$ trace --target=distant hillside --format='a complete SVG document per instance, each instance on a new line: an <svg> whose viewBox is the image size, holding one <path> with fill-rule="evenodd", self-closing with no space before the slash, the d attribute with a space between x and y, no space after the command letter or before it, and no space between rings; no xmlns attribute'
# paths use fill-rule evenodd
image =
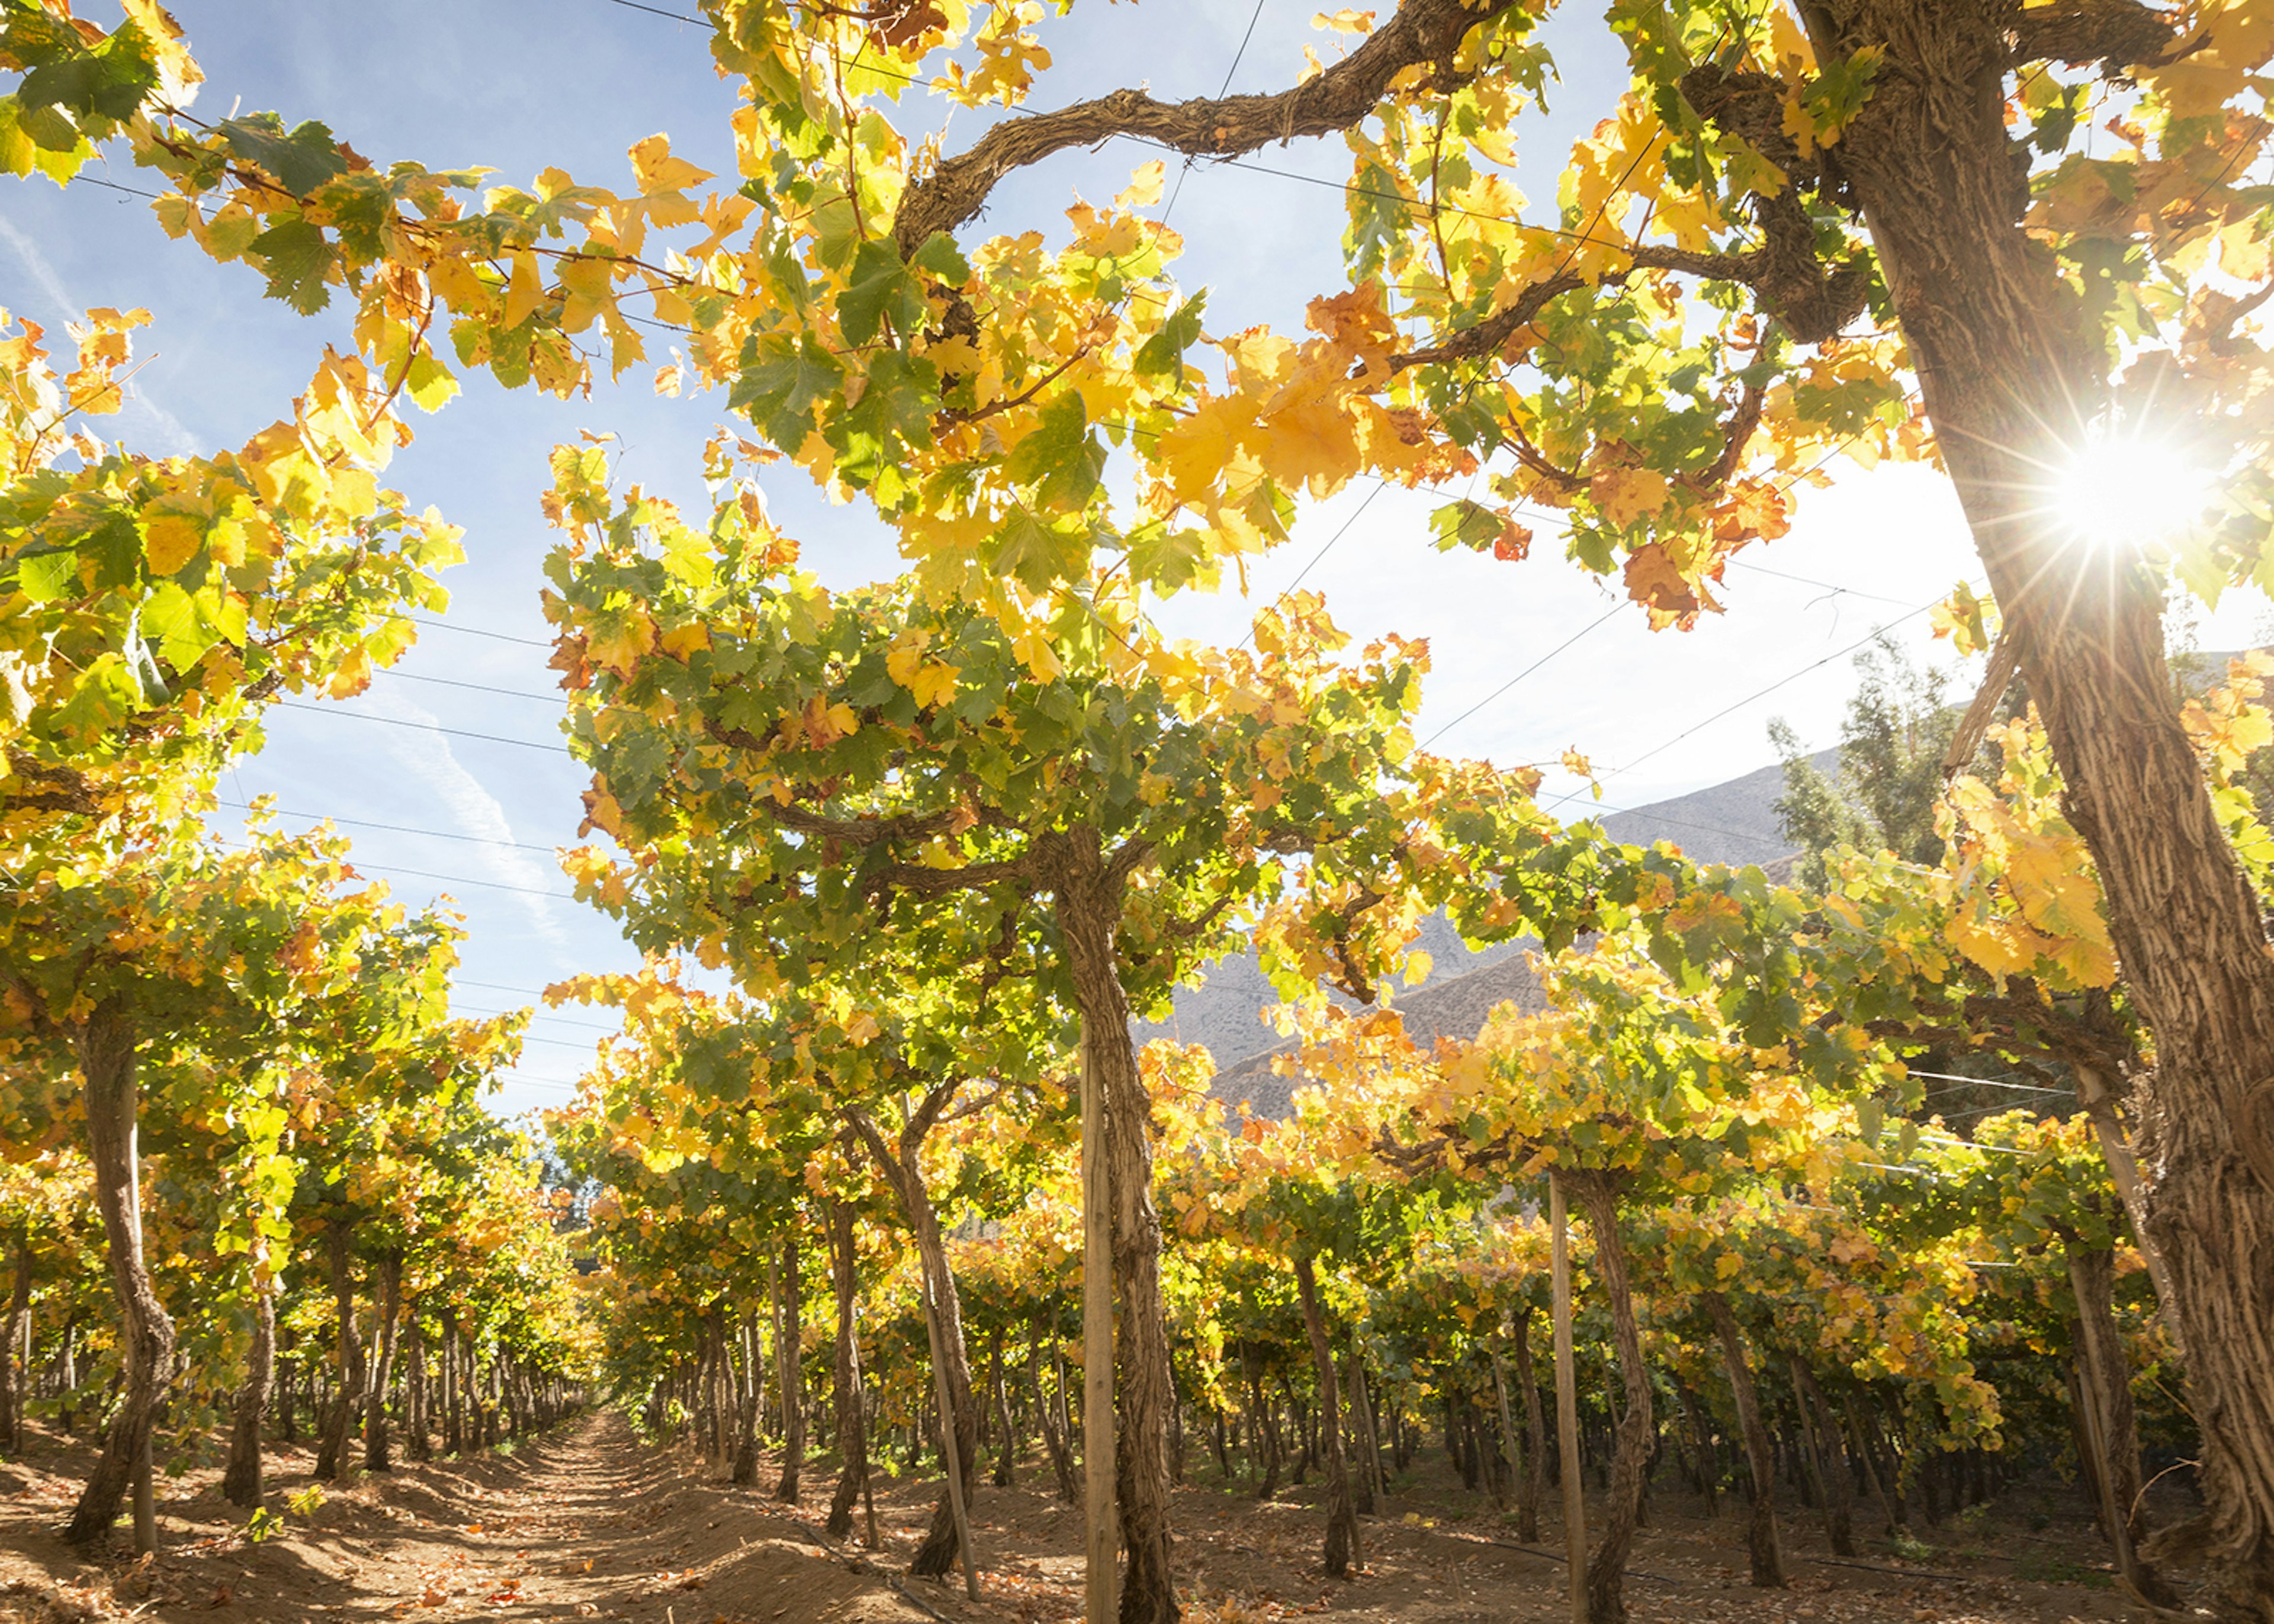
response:
<svg viewBox="0 0 2274 1624"><path fill-rule="evenodd" d="M1495 1007L1511 1001L1526 1012L1537 1012L1546 1006L1527 952L1511 951L1493 963L1449 980L1434 975L1419 989L1398 994L1394 1001L1410 1034L1420 1044L1434 1044L1439 1037L1474 1038ZM1276 1118L1287 1115L1296 1079L1277 1075L1270 1069L1273 1056L1290 1045L1279 1043L1218 1073L1212 1092L1231 1105L1246 1101L1256 1115Z"/></svg>
<svg viewBox="0 0 2274 1624"><path fill-rule="evenodd" d="M1774 764L1719 785L1638 808L1611 814L1601 819L1606 831L1621 841L1646 845L1663 840L1677 845L1694 861L1733 865L1764 864L1795 854L1797 849L1781 832L1774 805L1784 792L1783 767ZM1820 771L1835 777L1840 767L1837 748L1818 752L1811 761Z"/></svg>
<svg viewBox="0 0 2274 1624"><path fill-rule="evenodd" d="M1206 1046L1224 1067L1277 1047L1281 1039L1265 1019L1265 1011L1279 1000L1253 955L1242 953L1209 967L1199 986L1177 989L1171 1017L1163 1022L1133 1022L1133 1035L1139 1045L1161 1038ZM1434 964L1430 986L1507 959L1518 950L1513 943L1472 952L1443 916L1433 916L1425 921L1416 945L1429 953Z"/></svg>
<svg viewBox="0 0 2274 1624"><path fill-rule="evenodd" d="M1140 1044L1159 1038L1208 1046L1220 1067L1214 1091L1228 1101L1247 1101L1261 1116L1283 1116L1288 1109L1291 1080L1271 1073L1270 1058L1287 1046L1265 1018L1278 999L1252 955L1241 954L1211 967L1199 986L1178 989L1170 1019L1158 1023L1134 1022L1133 1034ZM1620 840L1640 843L1668 840L1700 861L1768 864L1792 857L1796 849L1778 828L1773 804L1784 789L1781 767L1769 767L1688 795L1610 815L1603 820L1606 831ZM1433 958L1433 974L1420 989L1397 994L1394 1001L1412 1033L1427 1043L1441 1036L1474 1037L1493 1008L1511 999L1528 1011L1543 1007L1524 944L1505 943L1479 952L1467 950L1443 916L1426 921L1418 943ZM1837 751L1825 751L1815 758L1818 766L1836 771Z"/></svg>
<svg viewBox="0 0 2274 1624"><path fill-rule="evenodd" d="M1773 764L1689 794L1606 815L1602 827L1617 840L1638 844L1668 841L1698 862L1762 866L1778 881L1788 881L1798 849L1781 830L1774 805L1784 792L1783 768ZM1279 1117L1288 1111L1292 1080L1271 1073L1271 1057L1287 1047L1264 1019L1276 997L1251 956L1241 956L1213 968L1201 987L1179 990L1171 1021L1134 1027L1139 1042L1164 1035L1208 1046L1220 1064L1214 1092L1227 1101L1248 1101L1259 1115ZM1395 1004L1417 1038L1429 1043L1442 1036L1474 1037L1493 1008L1510 999L1529 1011L1543 1007L1538 984L1521 944L1502 944L1480 953L1469 952L1444 918L1432 917L1419 943L1433 956L1434 972L1421 989L1396 995ZM2203 651L2175 655L2172 664L2183 685L2199 691L2224 677L2231 652ZM1837 779L1841 754L1836 748L1818 752L1810 759L1818 770Z"/></svg>

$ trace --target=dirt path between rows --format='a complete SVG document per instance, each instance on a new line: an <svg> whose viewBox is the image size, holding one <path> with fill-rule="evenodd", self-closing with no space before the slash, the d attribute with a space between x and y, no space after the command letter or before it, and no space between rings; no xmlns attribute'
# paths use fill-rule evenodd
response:
<svg viewBox="0 0 2274 1624"><path fill-rule="evenodd" d="M162 1553L154 1561L72 1550L56 1537L92 1456L84 1444L48 1439L27 1462L0 1463L0 1624L86 1624L132 1619L155 1624L428 1624L428 1620L608 1620L645 1624L1054 1624L1081 1617L1081 1515L1022 1469L1020 1487L982 1486L975 1498L985 1600L967 1602L960 1585L905 1579L937 1482L878 1479L879 1551L830 1553L820 1538L821 1509L833 1481L825 1459L809 1462L801 1507L782 1506L760 1488L733 1488L695 1456L643 1444L621 1415L596 1412L502 1453L409 1466L346 1486L312 1485L305 1448L273 1451L269 1501L283 1526L256 1543L207 1468L166 1482L160 1497ZM1365 1571L1342 1584L1321 1572L1315 1484L1266 1501L1197 1484L1177 1492L1178 1581L1188 1624L1265 1624L1313 1613L1354 1624L1551 1624L1568 1617L1562 1568L1549 1552L1518 1550L1500 1516L1434 1464L1417 1472L1383 1517L1365 1522ZM1742 1515L1663 1504L1638 1544L1628 1595L1634 1624L2077 1624L2126 1617L2090 1541L2025 1532L2072 1508L2059 1500L2014 1505L1921 1563L1883 1555L1857 1567L1831 1563L1803 1513L1786 1522L1793 1588L1764 1593L1743 1584Z"/></svg>
<svg viewBox="0 0 2274 1624"><path fill-rule="evenodd" d="M410 1466L324 1493L323 1503L305 1514L285 1511L283 1530L255 1545L212 1489L161 1496L162 1555L147 1566L88 1561L54 1536L78 1484L20 1467L0 1467L0 1488L11 1487L0 1574L24 1617L138 1615L157 1619L368 1621L475 1616L499 1620L603 1619L651 1624L710 1624L713 1619L885 1624L925 1618L878 1577L848 1571L792 1515L767 1513L742 1492L693 1480L681 1462L643 1445L619 1415L586 1416L506 1455ZM305 1451L279 1450L273 1506L305 1483Z"/></svg>

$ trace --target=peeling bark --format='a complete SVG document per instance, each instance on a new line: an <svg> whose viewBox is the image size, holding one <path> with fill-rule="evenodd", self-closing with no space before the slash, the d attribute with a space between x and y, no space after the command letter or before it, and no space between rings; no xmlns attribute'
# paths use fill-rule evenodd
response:
<svg viewBox="0 0 2274 1624"><path fill-rule="evenodd" d="M2225 840L2165 680L2159 583L2145 568L2079 556L2047 511L2047 470L2065 468L2109 393L2105 360L2051 257L2022 228L2027 196L2005 122L2001 82L2022 9L1979 0L1811 0L1801 8L1820 60L1883 48L1874 91L1838 144L1837 162L1870 229L1935 432L2066 783L2065 812L2092 852L2128 992L2154 1033L2157 1066L2133 1083L2148 1235L2171 1274L2192 1408L2201 1423L2205 1518L2157 1543L2210 1565L2214 1610L2225 1620L2274 1621L2274 1294L2263 1290L2263 1261L2274 1245L2274 970L2255 897Z"/></svg>
<svg viewBox="0 0 2274 1624"><path fill-rule="evenodd" d="M1326 1527L1323 1548L1324 1568L1330 1578L1348 1579L1354 1565L1363 1563L1356 1513L1352 1496L1342 1440L1339 1395L1332 1353L1318 1298L1314 1260L1309 1252L1298 1252L1293 1262L1299 1298L1309 1341L1319 1391L1321 1448L1326 1481Z"/></svg>
<svg viewBox="0 0 2274 1624"><path fill-rule="evenodd" d="M105 1231L109 1271L122 1313L122 1390L97 1462L73 1510L64 1538L73 1544L86 1544L105 1534L115 1521L138 1472L147 1464L155 1416L176 1348L174 1324L157 1296L144 1259L139 1179L137 1037L116 1010L100 1009L76 1034L96 1202Z"/></svg>
<svg viewBox="0 0 2274 1624"><path fill-rule="evenodd" d="M1745 1444L1752 1491L1748 1524L1748 1544L1751 1584L1758 1588L1784 1588L1787 1583L1778 1541L1774 1508L1775 1477L1773 1448L1761 1417L1756 1384L1741 1330L1723 1293L1708 1290L1702 1297L1721 1345Z"/></svg>
<svg viewBox="0 0 2274 1624"><path fill-rule="evenodd" d="M226 1500L242 1508L260 1505L263 1490L262 1419L267 1404L273 1376L275 1327L275 1297L272 1287L266 1281L256 1281L254 1288L253 1324L245 1378L235 1398L233 1432L221 1489Z"/></svg>
<svg viewBox="0 0 2274 1624"><path fill-rule="evenodd" d="M841 1540L852 1532L854 1509L869 1481L865 1402L856 1335L857 1277L852 1207L839 1200L831 1206L832 1268L837 1317L835 1350L835 1406L836 1441L841 1465L825 1528L830 1538Z"/></svg>
<svg viewBox="0 0 2274 1624"><path fill-rule="evenodd" d="M393 1372L401 1314L402 1252L392 1249L382 1254L378 1262L375 1302L378 1321L373 1369L364 1417L365 1466L371 1471L388 1471L392 1469L389 1423L386 1409Z"/></svg>
<svg viewBox="0 0 2274 1624"><path fill-rule="evenodd" d="M1626 1616L1623 1597L1624 1568L1639 1521L1645 1467L1656 1433L1651 1388L1630 1285L1626 1258L1617 1223L1616 1200L1606 1175L1593 1172L1562 1173L1586 1214L1594 1242L1594 1266L1611 1310L1625 1406L1618 1418L1603 1534L1589 1558L1585 1578L1590 1624L1622 1624Z"/></svg>
<svg viewBox="0 0 2274 1624"><path fill-rule="evenodd" d="M22 1345L29 1311L34 1261L29 1222L25 1220L15 1227L11 1249L13 1267L7 1319L0 1335L0 1449L16 1453L22 1448L22 1430L29 1379L28 1358Z"/></svg>
<svg viewBox="0 0 2274 1624"><path fill-rule="evenodd" d="M1796 1356L1792 1366L1797 1400L1813 1413L1815 1445L1822 1461L1822 1476L1826 1490L1824 1514L1827 1539L1837 1556L1854 1557L1856 1553L1853 1533L1853 1482L1841 1425L1811 1370Z"/></svg>
<svg viewBox="0 0 2274 1624"><path fill-rule="evenodd" d="M1028 1350L1028 1372L1045 1450L1052 1468L1059 1499L1069 1503L1078 1503L1080 1497L1068 1443L1058 1422L1058 1412L1045 1390L1042 1373L1041 1353L1042 1333L1038 1320L1030 1329Z"/></svg>
<svg viewBox="0 0 2274 1624"><path fill-rule="evenodd" d="M961 1550L954 1505L959 1491L967 1505L975 1485L978 1430L959 1293L949 1264L937 1213L922 1176L919 1159L922 1142L956 1091L952 1081L931 1088L911 1116L894 1148L864 1111L847 1109L845 1116L893 1191L911 1229L934 1307L937 1350L950 1415L943 1418L943 1427L952 1429L954 1485L944 1485L927 1534L912 1562L911 1574L933 1578L951 1572Z"/></svg>
<svg viewBox="0 0 2274 1624"><path fill-rule="evenodd" d="M794 1504L798 1500L806 1437L801 1374L802 1315L801 1252L797 1215L793 1212L784 1229L780 1261L773 1286L777 1320L777 1372L784 1419L783 1466L774 1498Z"/></svg>
<svg viewBox="0 0 2274 1624"><path fill-rule="evenodd" d="M1118 974L1116 944L1126 847L1110 863L1101 853L1095 831L1079 830L1047 842L1055 909L1097 1075L1106 1098L1115 1282L1118 1302L1116 1485L1126 1563L1120 1587L1120 1624L1174 1624L1181 1614L1173 1587L1169 1518L1168 1413L1172 1399L1169 1343L1160 1276L1161 1229L1152 1193L1151 1116L1128 1034L1130 1011Z"/></svg>
<svg viewBox="0 0 2274 1624"><path fill-rule="evenodd" d="M1533 1310L1527 1305L1518 1315L1512 1347L1516 1377L1525 1403L1525 1460L1517 1495L1518 1538L1529 1544L1539 1540L1539 1511L1544 1497L1548 1451L1543 1407L1534 1370L1529 1338Z"/></svg>
<svg viewBox="0 0 2274 1624"><path fill-rule="evenodd" d="M968 150L944 162L932 175L907 189L892 227L902 254L912 253L937 231L952 231L981 212L994 185L1016 170L1071 147L1091 146L1116 134L1139 136L1190 155L1231 157L1299 137L1318 137L1351 129L1375 112L1392 79L1415 65L1427 66L1435 84L1452 89L1473 76L1453 66L1457 47L1472 28L1509 9L1514 1L1406 0L1357 49L1310 79L1282 93L1159 102L1141 90L1122 89L1098 99L998 124Z"/></svg>
<svg viewBox="0 0 2274 1624"><path fill-rule="evenodd" d="M2103 1529L2116 1553L2118 1570L2127 1589L2156 1605L2170 1607L2180 1603L2178 1593L2141 1557L2137 1545L2146 1532L2142 1511L2142 1475L2128 1365L2113 1313L2113 1255L2109 1250L2070 1244L2066 1258L2077 1304L2075 1380L2087 1448L2095 1456L2092 1480L2101 1492Z"/></svg>
<svg viewBox="0 0 2274 1624"><path fill-rule="evenodd" d="M338 1381L330 1412L327 1415L313 1476L329 1481L352 1475L347 1449L361 1397L365 1372L361 1342L356 1328L350 1227L344 1220L335 1218L328 1225L327 1240L328 1265L336 1319L335 1346Z"/></svg>

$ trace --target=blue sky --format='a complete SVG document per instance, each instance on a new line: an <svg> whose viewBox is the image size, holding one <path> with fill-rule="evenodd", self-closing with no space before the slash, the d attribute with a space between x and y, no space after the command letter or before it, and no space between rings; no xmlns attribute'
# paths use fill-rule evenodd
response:
<svg viewBox="0 0 2274 1624"><path fill-rule="evenodd" d="M1592 622L1579 642L1443 733L1439 748L1510 762L1550 760L1576 745L1607 771L1606 805L1638 806L1767 763L1766 720L1781 714L1814 744L1832 743L1854 675L1843 649L1897 616L1896 642L1926 650L1924 605L1976 568L1948 489L1928 472L1841 469L1837 485L1806 501L1796 531L1730 570L1729 612L1686 634L1654 633L1543 535L1525 565L1435 553L1425 541L1432 497L1361 486L1306 509L1292 543L1251 570L1248 595L1177 603L1170 619L1186 634L1236 641L1254 608L1301 576L1350 631L1427 635L1435 658L1422 733L1445 727ZM549 534L537 508L549 447L588 429L618 436L618 475L699 507L698 447L724 410L718 398L659 399L638 367L579 402L504 392L480 376L396 458L388 482L466 529L468 562L449 574L450 613L359 700L278 710L264 752L224 778L225 800L274 793L288 815L340 818L364 864L415 902L447 890L469 918L462 1004L478 1011L528 1002L550 980L636 961L610 923L569 901L552 851L573 838L586 778L558 745L560 705L537 597ZM728 174L731 92L712 72L704 29L606 0L173 0L207 74L198 109L320 118L373 160L489 167L516 184L552 165L602 185L628 181L627 147L664 130L680 155ZM347 348L340 312L306 320L261 297L259 277L164 238L143 199L92 185L0 181L0 303L55 330L85 305L149 307L132 402L109 432L154 455L223 447L286 412L328 341ZM1299 326L1304 301L1337 287L1340 200L1327 186L1349 172L1340 143L1310 143L1186 172L1171 222L1187 238L1179 281L1209 289L1209 330ZM1281 86L1330 38L1310 26L1316 0L1263 0L1243 51L1247 0L1084 5L1042 26L1056 60L1037 103L1068 102L1137 79L1164 98ZM1564 82L1524 133L1517 184L1549 205L1568 144L1608 109L1623 68L1585 6L1551 24ZM857 508L831 508L793 468L768 485L771 510L831 584L854 584L892 571L891 540ZM1107 199L1155 152L1117 142L1023 174L963 236L1032 227L1056 233L1074 195ZM540 1014L506 1110L564 1100L604 1013ZM2206 628L2208 647L2248 632L2254 605ZM962 111L947 126L951 149L974 139L984 122ZM140 184L125 162L89 174Z"/></svg>

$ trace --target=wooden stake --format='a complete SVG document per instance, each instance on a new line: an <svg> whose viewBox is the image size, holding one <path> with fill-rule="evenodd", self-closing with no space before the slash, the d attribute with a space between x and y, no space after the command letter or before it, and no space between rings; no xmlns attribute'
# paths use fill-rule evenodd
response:
<svg viewBox="0 0 2274 1624"><path fill-rule="evenodd" d="M1118 1531L1115 1476L1114 1360L1110 1187L1106 1145L1107 1109L1085 1020L1081 1035L1081 1150L1084 1228L1083 1368L1084 1372L1085 1624L1114 1624L1118 1610Z"/></svg>
<svg viewBox="0 0 2274 1624"><path fill-rule="evenodd" d="M134 1550L138 1555L150 1555L158 1549L154 1507L154 1440L147 1435L136 1467L132 1485L132 1510L134 1528Z"/></svg>
<svg viewBox="0 0 2274 1624"><path fill-rule="evenodd" d="M1574 1363L1568 1215L1562 1182L1551 1169L1549 1176L1555 1372L1569 1587L1573 1624L1590 1624L1586 1582L1586 1543Z"/></svg>

